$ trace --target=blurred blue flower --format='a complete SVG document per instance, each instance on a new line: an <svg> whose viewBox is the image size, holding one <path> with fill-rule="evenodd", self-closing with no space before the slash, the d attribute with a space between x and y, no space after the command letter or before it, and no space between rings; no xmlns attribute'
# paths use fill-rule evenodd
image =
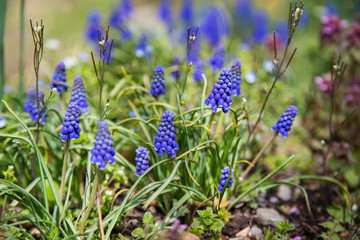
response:
<svg viewBox="0 0 360 240"><path fill-rule="evenodd" d="M127 13L127 9L124 9L123 3L118 4L115 8L113 6L109 19L109 25L120 32L121 33L121 37L125 40L127 40L131 39L132 35L130 30L128 29L127 24L127 20L129 16L129 13Z"/></svg>
<svg viewBox="0 0 360 240"><path fill-rule="evenodd" d="M167 111L164 111L166 112L162 114L162 118L160 123L159 124L157 136L155 138L154 148L159 155L163 155L165 152L172 157L176 157L176 155L175 151L180 149L179 148L179 147L175 140L176 140L176 137L174 125L174 114Z"/></svg>
<svg viewBox="0 0 360 240"><path fill-rule="evenodd" d="M100 30L102 29L101 22L101 14L98 10L94 9L90 10L87 17L85 32L85 37L88 42L98 45L99 40L98 33L98 29Z"/></svg>
<svg viewBox="0 0 360 240"><path fill-rule="evenodd" d="M290 105L287 110L283 113L277 122L272 128L273 131L279 131L277 132L285 138L289 137L288 136L288 133L290 130L296 115L298 114L298 110L296 106L292 105Z"/></svg>
<svg viewBox="0 0 360 240"><path fill-rule="evenodd" d="M323 15L338 15L339 11L338 12L338 8L336 4L337 3L331 2L333 1L328 1L325 5L325 14Z"/></svg>
<svg viewBox="0 0 360 240"><path fill-rule="evenodd" d="M39 110L43 109L41 113L40 114L40 124L44 124L48 115L49 114L44 115L44 112L45 114L47 108L46 108L44 100L44 94L42 91L38 91L38 95L39 109L37 108L36 91L33 89L29 89L27 93L27 96L24 103L24 112L29 113L30 113L30 120L35 121L37 121L38 117L38 115Z"/></svg>
<svg viewBox="0 0 360 240"><path fill-rule="evenodd" d="M222 107L223 113L227 113L232 102L231 96L232 86L231 72L230 69L228 69L224 68L221 73L218 80L214 85L214 87L205 102L206 105L210 105L212 108L212 113L216 113L218 107Z"/></svg>
<svg viewBox="0 0 360 240"><path fill-rule="evenodd" d="M49 85L50 89L55 88L56 88L60 95L61 94L67 91L68 87L66 85L62 85L61 83L65 84L67 83L66 74L65 65L63 61L60 61L57 65L53 74L52 79Z"/></svg>
<svg viewBox="0 0 360 240"><path fill-rule="evenodd" d="M71 94L70 103L76 103L80 109L83 115L84 114L88 114L88 106L85 89L84 86L81 76L76 75L75 78Z"/></svg>
<svg viewBox="0 0 360 240"><path fill-rule="evenodd" d="M158 12L157 13L160 20L164 23L165 23L168 28L168 29L170 32L173 28L173 12L171 2L171 0L161 0L160 4L158 8Z"/></svg>
<svg viewBox="0 0 360 240"><path fill-rule="evenodd" d="M199 82L199 81L203 80L202 73L203 75L205 71L204 68L204 62L202 60L198 60L195 65L195 68L193 72L193 79L195 82Z"/></svg>
<svg viewBox="0 0 360 240"><path fill-rule="evenodd" d="M272 72L273 70L274 64L272 60L268 59L264 61L263 64L263 69L267 72Z"/></svg>
<svg viewBox="0 0 360 240"><path fill-rule="evenodd" d="M217 71L218 70L223 68L224 64L225 51L223 46L221 43L216 46L214 54L211 57L209 61L209 65L211 66L213 72Z"/></svg>
<svg viewBox="0 0 360 240"><path fill-rule="evenodd" d="M134 10L133 2L132 1L134 0L122 0L121 6L124 11L125 16L129 19Z"/></svg>
<svg viewBox="0 0 360 240"><path fill-rule="evenodd" d="M148 158L149 152L146 148L142 147L140 147L136 149L136 156L135 160L136 166L136 170L135 174L138 175L140 175L144 173L149 167L149 162Z"/></svg>
<svg viewBox="0 0 360 240"><path fill-rule="evenodd" d="M145 33L141 33L141 34L138 41L137 45L135 49L135 55L138 57L145 57L148 59L151 57L153 48L152 47L149 43L148 45L148 39Z"/></svg>
<svg viewBox="0 0 360 240"><path fill-rule="evenodd" d="M256 44L260 44L264 43L266 37L268 33L268 28L269 18L267 13L263 11L259 10L256 10L255 12L253 21L254 25L254 30L252 34L252 43Z"/></svg>
<svg viewBox="0 0 360 240"><path fill-rule="evenodd" d="M99 124L99 128L96 134L96 138L95 140L93 149L91 151L91 156L90 160L92 164L96 164L98 166L100 170L104 170L107 162L111 164L115 163L114 155L115 157L115 152L113 148L113 140L107 124L105 121L100 121Z"/></svg>
<svg viewBox="0 0 360 240"><path fill-rule="evenodd" d="M238 29L238 33L241 33L241 37L243 41L249 38L253 28L253 24L254 12L251 0L237 0L234 7L234 26L237 31Z"/></svg>
<svg viewBox="0 0 360 240"><path fill-rule="evenodd" d="M81 129L79 125L80 119L79 114L80 116L80 111L79 107L76 102L70 102L70 104L69 104L62 123L62 127L60 131L61 139L64 143L69 137L70 141L72 139L79 139L80 135Z"/></svg>
<svg viewBox="0 0 360 240"><path fill-rule="evenodd" d="M287 42L288 38L288 21L285 19L280 19L276 21L275 26L276 38L278 38L278 39L282 45L283 46L285 46Z"/></svg>
<svg viewBox="0 0 360 240"><path fill-rule="evenodd" d="M182 3L180 11L180 17L185 24L189 26L192 23L194 15L193 4L193 0L183 0Z"/></svg>
<svg viewBox="0 0 360 240"><path fill-rule="evenodd" d="M207 41L213 46L217 45L223 37L225 37L229 32L229 22L227 14L224 10L218 9L214 8L216 7L212 7L204 13L204 17L200 28Z"/></svg>
<svg viewBox="0 0 360 240"><path fill-rule="evenodd" d="M13 91L13 87L8 85L4 85L3 89L4 93L11 94Z"/></svg>
<svg viewBox="0 0 360 240"><path fill-rule="evenodd" d="M221 171L222 174L220 179L219 182L220 186L219 184L218 191L221 192L222 192L225 186L225 185L229 178L231 174L231 171L229 166L225 166ZM231 177L226 187L226 188L230 188L233 182L233 176L231 176Z"/></svg>
<svg viewBox="0 0 360 240"><path fill-rule="evenodd" d="M154 73L151 84L151 89L149 93L154 96L157 97L157 96L165 94L165 87L164 72L164 68L161 66L159 65L155 67L154 72Z"/></svg>

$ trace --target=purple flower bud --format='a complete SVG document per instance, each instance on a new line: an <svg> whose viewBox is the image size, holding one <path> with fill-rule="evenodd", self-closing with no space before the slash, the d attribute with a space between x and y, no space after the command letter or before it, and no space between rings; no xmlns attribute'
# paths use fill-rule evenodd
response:
<svg viewBox="0 0 360 240"><path fill-rule="evenodd" d="M146 148L142 147L138 147L140 148L136 149L136 156L135 160L136 166L136 175L140 175L144 173L149 167L149 162L148 158L149 152Z"/></svg>
<svg viewBox="0 0 360 240"><path fill-rule="evenodd" d="M231 80L232 75L230 70L224 68L221 74L220 74L218 82L214 85L212 92L205 101L205 105L210 105L212 108L212 113L216 113L218 107L222 107L223 113L227 113L232 102L231 98L232 82L232 78ZM216 92L216 94L213 93Z"/></svg>
<svg viewBox="0 0 360 240"><path fill-rule="evenodd" d="M70 103L76 103L79 107L82 113L84 114L88 114L88 105L85 91L83 83L81 76L76 75L75 78L71 94Z"/></svg>
<svg viewBox="0 0 360 240"><path fill-rule="evenodd" d="M62 127L63 126L61 130L60 129L61 140L65 142L68 138L73 139L79 139L81 130L79 124L80 119L79 114L80 116L80 111L79 107L76 102L70 102L70 103L63 119Z"/></svg>
<svg viewBox="0 0 360 240"><path fill-rule="evenodd" d="M51 88L49 89L56 88L60 95L61 94L67 91L68 87L65 85L60 84L62 83L66 84L67 80L66 78L66 74L65 65L63 61L60 61L57 65L53 74L53 76L49 86Z"/></svg>
<svg viewBox="0 0 360 240"><path fill-rule="evenodd" d="M155 67L151 85L150 95L152 95L156 97L159 95L161 95L165 94L165 87L164 72L164 68L161 66L159 65Z"/></svg>
<svg viewBox="0 0 360 240"><path fill-rule="evenodd" d="M281 116L277 122L272 128L273 132L277 130L279 134L283 135L284 139L288 137L288 133L290 130L296 115L298 114L298 110L296 106L292 105L288 107L288 108Z"/></svg>
<svg viewBox="0 0 360 240"><path fill-rule="evenodd" d="M222 174L220 180L219 179L219 184L220 184L218 188L219 192L222 192L225 187L225 185L227 181L231 174L231 171L229 166L227 166L222 170L221 171ZM230 188L233 182L233 176L231 176L231 177L226 187L226 188Z"/></svg>
<svg viewBox="0 0 360 240"><path fill-rule="evenodd" d="M240 88L241 90L241 80L242 78L241 73L242 75L241 68L241 63L239 60L235 60L233 64L231 69L232 79L232 94L238 97L241 95Z"/></svg>
<svg viewBox="0 0 360 240"><path fill-rule="evenodd" d="M175 140L176 140L176 136L175 131L173 117L174 119L174 114L167 111L164 112L162 116L161 122L159 124L157 137L155 139L154 147L156 151L159 155L163 155L165 152L172 157L176 157L176 155L175 151L180 149L179 148L179 147Z"/></svg>
<svg viewBox="0 0 360 240"><path fill-rule="evenodd" d="M27 96L24 103L24 112L29 113L30 113L30 120L35 121L37 121L38 117L38 111L42 109L44 110L40 113L40 124L44 124L48 115L44 115L44 112L45 114L47 108L46 108L44 100L44 94L42 91L38 91L38 95L39 109L37 108L36 91L33 89L29 89L27 93Z"/></svg>

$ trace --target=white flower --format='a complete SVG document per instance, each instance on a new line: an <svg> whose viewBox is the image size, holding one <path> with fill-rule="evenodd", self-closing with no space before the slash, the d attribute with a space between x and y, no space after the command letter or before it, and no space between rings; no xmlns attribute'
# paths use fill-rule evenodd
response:
<svg viewBox="0 0 360 240"><path fill-rule="evenodd" d="M99 40L99 45L103 46L105 44L105 40L104 39L100 41Z"/></svg>
<svg viewBox="0 0 360 240"><path fill-rule="evenodd" d="M257 78L256 74L254 73L256 72L250 71L245 74L245 79L248 83L253 84L255 81L256 83Z"/></svg>
<svg viewBox="0 0 360 240"><path fill-rule="evenodd" d="M247 102L247 100L244 96L242 99L242 104L246 104Z"/></svg>
<svg viewBox="0 0 360 240"><path fill-rule="evenodd" d="M71 57L67 57L63 59L64 65L65 63L66 68L70 68L76 65L78 61L78 59L76 57L72 56Z"/></svg>
<svg viewBox="0 0 360 240"><path fill-rule="evenodd" d="M114 191L108 190L106 190L105 193L106 195L111 196L113 192Z"/></svg>
<svg viewBox="0 0 360 240"><path fill-rule="evenodd" d="M14 169L14 166L13 165L9 165L8 168L9 169Z"/></svg>
<svg viewBox="0 0 360 240"><path fill-rule="evenodd" d="M295 11L295 22L299 21L300 18L303 13L303 10L299 8L298 7Z"/></svg>
<svg viewBox="0 0 360 240"><path fill-rule="evenodd" d="M38 34L42 29L42 27L40 26L35 27L33 28L35 32L36 31Z"/></svg>
<svg viewBox="0 0 360 240"><path fill-rule="evenodd" d="M272 60L268 59L269 60L265 60L263 64L263 67L266 72L272 72L274 63Z"/></svg>

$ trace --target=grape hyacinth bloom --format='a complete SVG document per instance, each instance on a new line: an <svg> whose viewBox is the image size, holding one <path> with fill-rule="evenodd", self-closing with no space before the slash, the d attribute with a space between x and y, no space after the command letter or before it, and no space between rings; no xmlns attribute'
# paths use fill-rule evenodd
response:
<svg viewBox="0 0 360 240"><path fill-rule="evenodd" d="M173 16L171 5L171 0L161 0L161 2L159 6L158 11L157 13L160 20L167 25L169 31L171 31L173 27L173 23L172 14Z"/></svg>
<svg viewBox="0 0 360 240"><path fill-rule="evenodd" d="M252 2L251 0L238 0L235 2L234 11L234 19L233 24L235 25L234 29L238 32L236 33L241 34L242 38L249 38L250 35L252 31L253 25L253 18L254 12Z"/></svg>
<svg viewBox="0 0 360 240"><path fill-rule="evenodd" d="M212 113L216 113L218 107L222 107L223 113L227 113L232 102L231 96L232 86L231 72L230 69L223 68L222 73L221 73L218 80L214 85L214 87L212 91L208 97L205 101L205 105L210 105L212 108Z"/></svg>
<svg viewBox="0 0 360 240"><path fill-rule="evenodd" d="M123 3L112 9L109 19L109 25L117 30L121 32L121 35L124 40L128 40L131 39L132 35L130 30L128 29L127 24L127 20L129 16L129 15L124 8Z"/></svg>
<svg viewBox="0 0 360 240"><path fill-rule="evenodd" d="M278 131L278 133L282 135L285 139L286 138L288 137L288 133L290 130L296 115L298 114L298 110L296 106L292 105L290 105L287 110L283 113L277 122L272 128L273 131Z"/></svg>
<svg viewBox="0 0 360 240"><path fill-rule="evenodd" d="M136 149L136 156L135 160L136 166L136 170L135 174L138 175L140 175L144 173L149 167L149 162L148 158L149 152L146 148L142 147L140 147Z"/></svg>
<svg viewBox="0 0 360 240"><path fill-rule="evenodd" d="M62 83L66 84L67 80L66 79L66 74L65 65L63 61L60 61L57 65L53 74L52 79L49 86L51 88L49 89L56 88L60 95L61 94L67 91L68 87L65 85L60 84Z"/></svg>
<svg viewBox="0 0 360 240"><path fill-rule="evenodd" d="M79 107L76 102L70 102L70 103L63 119L62 126L63 126L60 131L61 139L64 142L69 139L69 140L74 139L79 139L80 135L81 129L79 125L80 119L79 115L80 115Z"/></svg>
<svg viewBox="0 0 360 240"><path fill-rule="evenodd" d="M252 42L256 44L260 44L264 42L268 32L268 26L269 18L266 12L259 10L257 10L254 15L254 30L252 34Z"/></svg>
<svg viewBox="0 0 360 240"><path fill-rule="evenodd" d="M323 16L321 19L321 23L322 23L320 35L322 45L323 44L332 44L338 42L340 39L342 30L346 25L346 21L342 20L341 20L335 15L330 15L328 16Z"/></svg>
<svg viewBox="0 0 360 240"><path fill-rule="evenodd" d="M202 80L203 80L202 74L204 74L204 64L202 60L198 60L195 66L195 68L193 74L193 78L194 82L198 82Z"/></svg>
<svg viewBox="0 0 360 240"><path fill-rule="evenodd" d="M200 28L206 38L210 44L210 45L214 46L218 44L222 38L222 37L226 36L229 32L229 22L228 17L225 11L221 11L213 7L204 13L204 18L202 24Z"/></svg>
<svg viewBox="0 0 360 240"><path fill-rule="evenodd" d="M85 90L83 82L81 76L76 75L75 78L71 94L70 103L76 103L80 109L82 114L88 114L88 105Z"/></svg>
<svg viewBox="0 0 360 240"><path fill-rule="evenodd" d="M146 57L148 60L151 56L152 52L153 49L152 46L148 44L148 39L145 33L142 33L139 38L138 43L135 50L135 55L138 57Z"/></svg>
<svg viewBox="0 0 360 240"><path fill-rule="evenodd" d="M209 63L211 67L213 72L222 68L223 68L224 62L225 51L223 46L222 44L218 44L216 48L214 53L210 59Z"/></svg>
<svg viewBox="0 0 360 240"><path fill-rule="evenodd" d="M99 128L96 135L96 138L93 149L91 151L91 156L90 160L92 164L97 164L100 170L104 170L105 168L106 162L111 163L109 164L114 164L115 162L114 155L115 157L115 152L113 148L113 140L107 124L105 121L100 121L99 124Z"/></svg>
<svg viewBox="0 0 360 240"><path fill-rule="evenodd" d="M159 155L163 155L165 152L172 157L176 157L176 155L175 151L180 149L179 148L179 147L175 140L176 140L176 136L175 132L174 123L173 118L174 120L174 114L167 111L164 111L166 112L162 114L162 118L158 128L158 133L155 139L154 147L156 151Z"/></svg>
<svg viewBox="0 0 360 240"><path fill-rule="evenodd" d="M218 191L221 192L222 192L224 188L227 181L231 174L231 171L229 166L225 166L221 171L222 174L220 179L219 182L220 186L219 184ZM231 177L226 187L226 188L230 188L233 182L233 176L231 176Z"/></svg>
<svg viewBox="0 0 360 240"><path fill-rule="evenodd" d="M192 22L194 14L193 5L193 0L184 0L183 2L182 0L182 5L180 11L180 17L182 20L186 25L190 25Z"/></svg>
<svg viewBox="0 0 360 240"><path fill-rule="evenodd" d="M155 67L151 85L150 95L157 97L157 96L165 94L165 87L164 72L164 68L161 66L159 65Z"/></svg>
<svg viewBox="0 0 360 240"><path fill-rule="evenodd" d="M29 113L30 113L30 120L35 121L39 120L38 119L38 113L36 95L36 91L33 89L29 89L27 93L27 96L24 103L24 112ZM44 114L47 108L46 108L44 100L44 94L42 91L38 91L38 97L39 105L39 109L43 109L43 110L40 114L40 123L43 124L44 124L48 115L46 114L45 116Z"/></svg>
<svg viewBox="0 0 360 240"><path fill-rule="evenodd" d="M233 64L231 69L232 79L232 94L238 97L241 96L241 91L240 93L241 85L241 80L242 78L241 73L242 75L241 68L241 64L240 60L235 60Z"/></svg>
<svg viewBox="0 0 360 240"><path fill-rule="evenodd" d="M85 37L87 41L93 44L98 44L98 29L101 29L101 14L98 10L94 9L96 10L92 10L88 13L86 26L85 33Z"/></svg>

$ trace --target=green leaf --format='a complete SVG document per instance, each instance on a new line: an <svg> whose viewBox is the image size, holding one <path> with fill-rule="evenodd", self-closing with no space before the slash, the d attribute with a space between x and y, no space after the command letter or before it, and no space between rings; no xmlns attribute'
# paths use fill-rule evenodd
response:
<svg viewBox="0 0 360 240"><path fill-rule="evenodd" d="M226 225L221 221L222 220L216 219L214 223L211 225L210 230L217 231L217 232L221 232L222 228Z"/></svg>
<svg viewBox="0 0 360 240"><path fill-rule="evenodd" d="M213 220L210 218L204 218L203 221L205 224L209 226L209 225L213 224Z"/></svg>
<svg viewBox="0 0 360 240"><path fill-rule="evenodd" d="M203 228L202 224L198 218L195 218L192 224L191 223L191 228L195 228L194 229L196 228L201 229Z"/></svg>
<svg viewBox="0 0 360 240"><path fill-rule="evenodd" d="M142 228L139 227L137 228L131 233L133 237L143 237L145 236L144 231Z"/></svg>
<svg viewBox="0 0 360 240"><path fill-rule="evenodd" d="M144 215L143 219L143 223L144 225L149 224L153 224L153 217L151 213L150 212L146 212Z"/></svg>

